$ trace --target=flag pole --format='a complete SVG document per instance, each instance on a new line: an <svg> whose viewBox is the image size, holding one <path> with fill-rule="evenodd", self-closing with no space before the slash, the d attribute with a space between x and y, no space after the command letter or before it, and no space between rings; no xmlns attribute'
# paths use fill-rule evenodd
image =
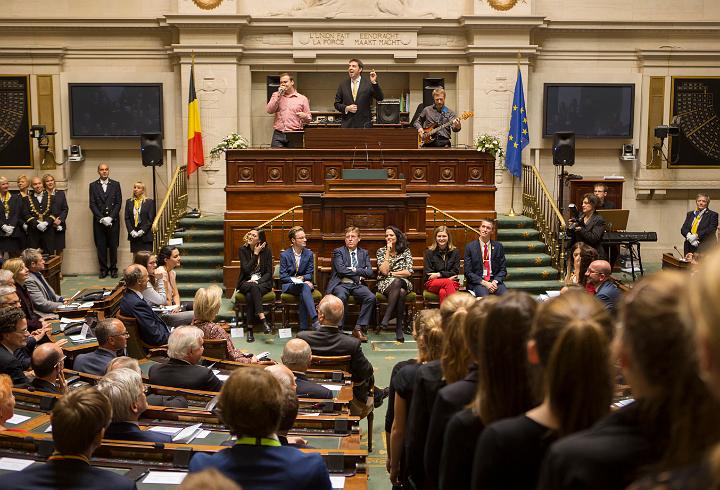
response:
<svg viewBox="0 0 720 490"><path fill-rule="evenodd" d="M197 167L195 168L196 178L196 185L197 203L197 207L192 209L190 212L186 213L186 217L193 218L200 218L201 214L200 209L200 189L199 168ZM194 82L194 59L195 61L194 50L191 53L191 84L195 83ZM190 158L194 158L194 154L193 156L188 155L188 167L190 164ZM188 112L188 125L190 125L190 120L191 116ZM191 90L195 90L192 87Z"/></svg>
<svg viewBox="0 0 720 490"><path fill-rule="evenodd" d="M510 209L507 216L513 217L517 215L514 209L514 201L515 179L515 175L511 173L512 178L511 179L511 198ZM518 72L520 69L520 62L521 56L518 51L517 56L516 64Z"/></svg>

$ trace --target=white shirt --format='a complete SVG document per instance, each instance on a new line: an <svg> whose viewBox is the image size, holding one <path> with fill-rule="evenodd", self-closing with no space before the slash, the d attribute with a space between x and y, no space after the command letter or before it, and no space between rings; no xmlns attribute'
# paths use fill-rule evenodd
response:
<svg viewBox="0 0 720 490"><path fill-rule="evenodd" d="M105 192L107 191L107 187L109 180L109 179L102 181L104 180L100 179L100 182L103 189L103 192Z"/></svg>
<svg viewBox="0 0 720 490"><path fill-rule="evenodd" d="M38 202L39 203L41 204L42 202L43 196L43 192L39 193L34 193L34 195Z"/></svg>

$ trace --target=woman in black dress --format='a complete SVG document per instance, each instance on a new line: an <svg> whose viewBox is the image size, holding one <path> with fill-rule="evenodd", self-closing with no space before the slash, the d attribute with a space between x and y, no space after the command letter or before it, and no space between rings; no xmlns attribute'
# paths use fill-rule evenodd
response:
<svg viewBox="0 0 720 490"><path fill-rule="evenodd" d="M262 297L272 290L273 258L271 248L267 244L264 230L254 228L245 235L245 244L239 249L239 257L241 265L241 269L236 289L246 297L246 314L247 342L254 342L253 325L257 323L261 324L266 334L272 333L272 328L266 318L262 305Z"/></svg>
<svg viewBox="0 0 720 490"><path fill-rule="evenodd" d="M556 439L590 427L609 411L614 386L609 356L609 349L613 326L610 314L598 300L584 292L573 290L550 300L539 307L533 323L528 344L528 362L542 370L544 400L539 406L519 416L498 421L486 427L482 432L476 448L473 467L472 488L493 489L527 489L536 487L542 462L549 446Z"/></svg>
<svg viewBox="0 0 720 490"><path fill-rule="evenodd" d="M17 257L21 251L21 246L25 241L20 239L24 236L24 231L22 227L22 202L19 196L11 194L9 190L9 181L4 177L0 177L0 201L2 201L2 209L0 209L0 258L4 258L6 253L9 258Z"/></svg>
<svg viewBox="0 0 720 490"><path fill-rule="evenodd" d="M46 174L41 178L45 189L52 198L52 207L51 211L55 219L51 224L53 228L54 233L53 237L54 251L56 255L62 256L66 242L65 238L66 234L66 222L69 211L67 199L64 191L56 189L56 183L54 177L50 174Z"/></svg>
<svg viewBox="0 0 720 490"><path fill-rule="evenodd" d="M571 218L568 224L568 228L574 232L572 243L583 242L597 250L601 260L605 260L607 256L602 243L606 225L605 221L596 211L600 203L598 198L593 193L587 193L583 196L582 207L582 214L579 219Z"/></svg>
<svg viewBox="0 0 720 490"><path fill-rule="evenodd" d="M153 251L153 242L152 225L156 215L155 204L154 200L145 196L145 185L139 181L133 185L133 196L126 200L125 207L124 218L130 244L130 249L133 254L140 251Z"/></svg>

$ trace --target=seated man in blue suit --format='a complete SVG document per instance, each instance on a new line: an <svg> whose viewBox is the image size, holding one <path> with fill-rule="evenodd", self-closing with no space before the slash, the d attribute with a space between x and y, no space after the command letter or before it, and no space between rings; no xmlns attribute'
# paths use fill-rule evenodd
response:
<svg viewBox="0 0 720 490"><path fill-rule="evenodd" d="M132 317L136 319L140 337L146 344L157 346L166 344L170 333L169 328L144 299L142 293L147 286L149 276L146 268L138 264L132 264L125 269L123 274L126 290L119 306L119 310L123 316Z"/></svg>
<svg viewBox="0 0 720 490"><path fill-rule="evenodd" d="M319 327L317 315L312 295L315 286L313 282L314 270L314 254L306 246L306 238L304 230L301 226L295 226L290 229L288 236L291 242L291 246L280 254L280 277L282 293L288 293L299 297L299 307L298 314L300 330L306 330L308 315L312 320L312 325L315 330Z"/></svg>
<svg viewBox="0 0 720 490"><path fill-rule="evenodd" d="M97 382L97 389L108 398L112 406L112 421L105 431L104 439L152 442L171 442L172 438L169 435L157 432L141 430L138 425L138 420L142 413L147 409L148 405L141 376L136 372L128 368L113 369Z"/></svg>
<svg viewBox="0 0 720 490"><path fill-rule="evenodd" d="M501 243L490 239L495 225L490 221L482 220L480 226L480 234L478 240L474 240L466 245L464 259L464 272L467 290L474 293L476 297L484 297L491 294L498 295L504 294L507 290L504 284L504 280L507 274L506 267L506 261L503 247Z"/></svg>
<svg viewBox="0 0 720 490"><path fill-rule="evenodd" d="M57 400L51 415L52 425L52 435L55 447L55 451L45 464L32 465L21 471L6 473L0 477L0 488L5 490L56 489L101 490L111 489L126 490L135 490L136 486L134 481L110 471L91 466L89 462L93 452L100 444L106 427L110 421L112 409L109 400L93 387L85 387L74 390Z"/></svg>
<svg viewBox="0 0 720 490"><path fill-rule="evenodd" d="M283 411L283 393L280 383L271 373L261 369L235 369L225 383L219 397L217 406L221 421L237 439L233 447L211 454L197 452L188 465L190 472L196 472L209 468L215 468L247 490L271 489L276 490L332 490L327 468L318 453L304 453L295 447L281 445L277 434Z"/></svg>
<svg viewBox="0 0 720 490"><path fill-rule="evenodd" d="M93 352L78 355L73 362L72 368L77 371L103 376L106 372L109 363L116 358L118 351L123 351L127 345L127 339L129 335L124 324L118 319L112 317L99 321L94 331L99 347Z"/></svg>
<svg viewBox="0 0 720 490"><path fill-rule="evenodd" d="M595 260L588 267L585 274L587 278L587 282L591 284L595 287L595 297L602 302L611 313L615 315L620 298L620 291L611 279L612 269L610 263L604 260Z"/></svg>
<svg viewBox="0 0 720 490"><path fill-rule="evenodd" d="M373 277L373 272L368 252L358 246L361 239L359 228L350 226L345 229L345 246L337 248L332 252L332 271L327 287L326 293L337 297L346 305L348 296L352 295L361 306L361 310L355 327L352 335L362 342L367 342L366 332L376 304L376 297L364 283L364 280ZM342 331L344 323L344 316L338 326Z"/></svg>

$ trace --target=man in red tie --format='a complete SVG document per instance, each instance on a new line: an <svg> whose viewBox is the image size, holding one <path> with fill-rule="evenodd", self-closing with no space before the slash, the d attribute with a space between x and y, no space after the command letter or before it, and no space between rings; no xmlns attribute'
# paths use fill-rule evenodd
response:
<svg viewBox="0 0 720 490"><path fill-rule="evenodd" d="M490 294L501 295L508 291L503 282L507 274L506 267L506 261L502 244L490 239L494 228L493 221L482 220L480 226L480 234L478 239L467 244L465 249L464 264L464 272L468 292L472 293L477 297L484 297Z"/></svg>

